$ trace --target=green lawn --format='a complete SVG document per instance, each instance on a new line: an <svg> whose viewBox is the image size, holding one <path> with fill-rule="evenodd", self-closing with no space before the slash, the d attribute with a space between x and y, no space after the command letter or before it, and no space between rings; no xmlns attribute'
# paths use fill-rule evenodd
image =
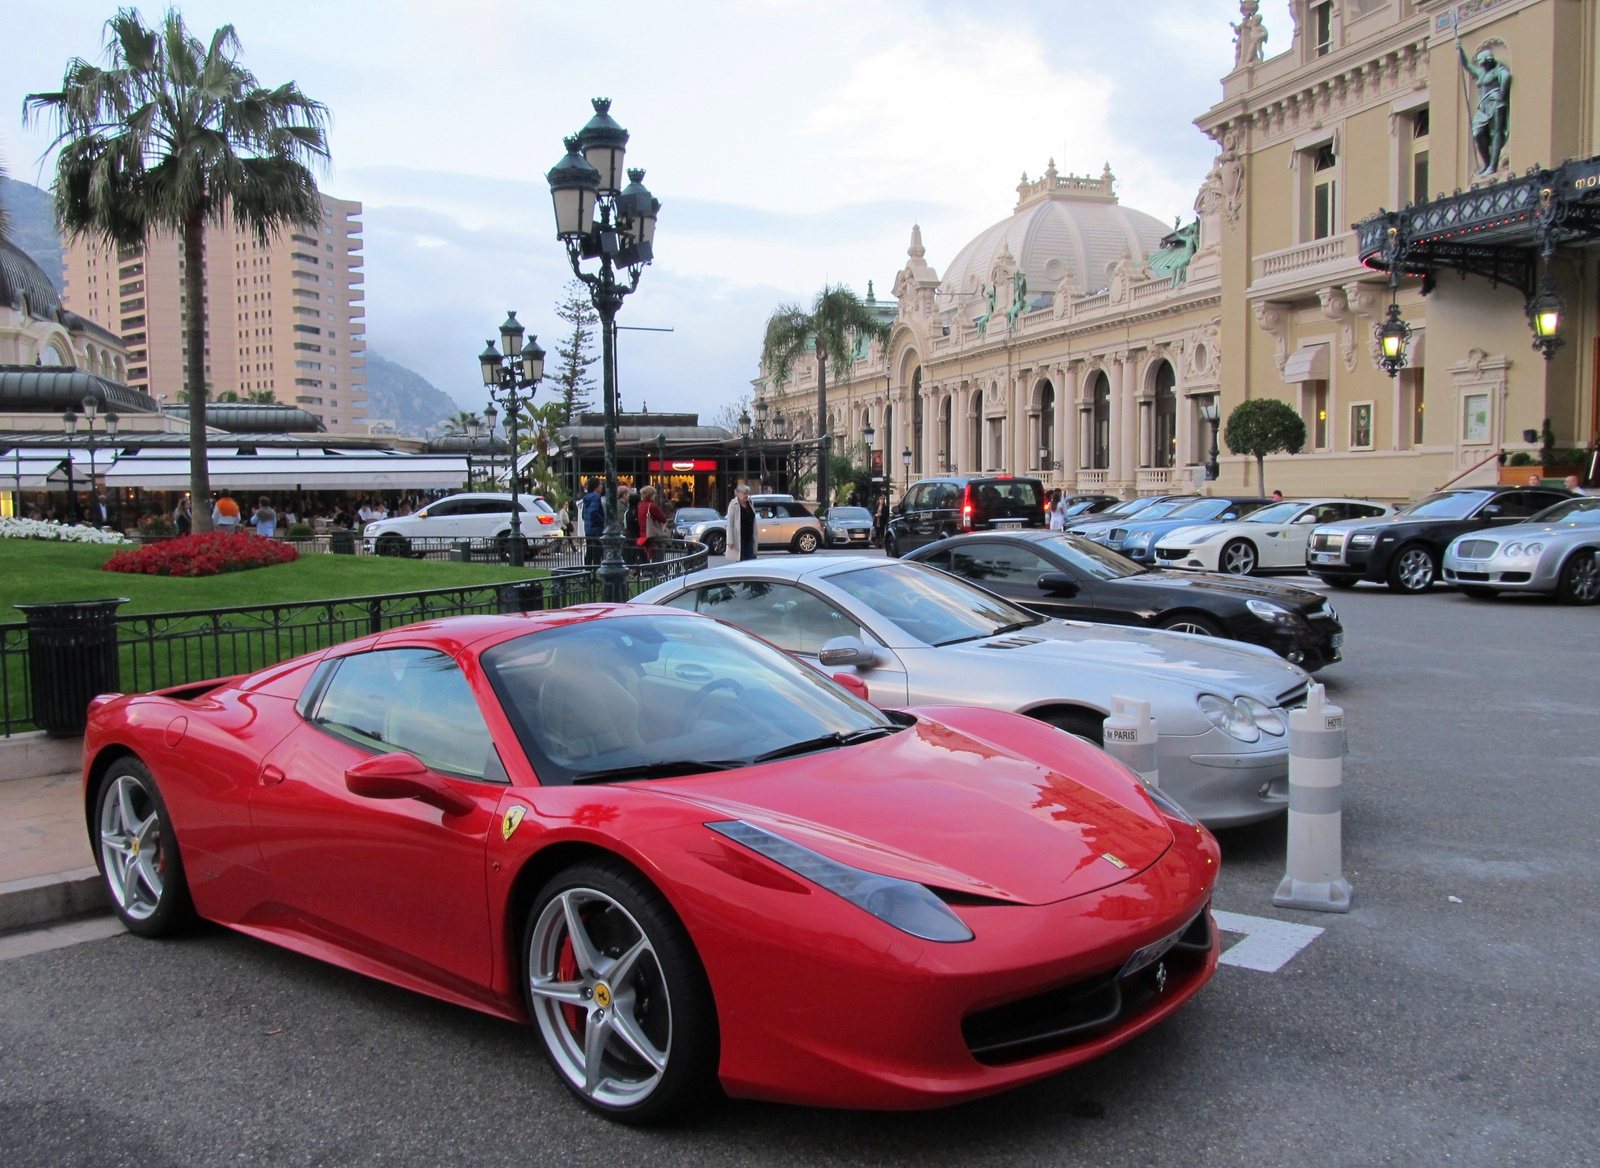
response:
<svg viewBox="0 0 1600 1168"><path fill-rule="evenodd" d="M13 604L117 597L130 598L119 613L160 612L358 596L497 583L546 575L542 569L322 554L307 555L293 563L203 578L156 577L102 571L101 566L116 549L112 547L0 538L0 624L23 619Z"/></svg>

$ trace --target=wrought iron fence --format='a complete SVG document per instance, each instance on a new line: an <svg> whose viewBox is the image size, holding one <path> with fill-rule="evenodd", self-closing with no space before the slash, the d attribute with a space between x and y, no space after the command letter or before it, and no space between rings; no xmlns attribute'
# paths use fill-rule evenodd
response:
<svg viewBox="0 0 1600 1168"><path fill-rule="evenodd" d="M120 614L115 618L122 692L142 692L251 672L352 639L425 620L454 616L554 609L600 601L601 591L596 567L560 566L524 581L325 600L146 614ZM29 673L29 628L22 622L0 625L0 729L5 736L35 728ZM627 567L630 596L706 566L707 548L691 541L664 540L655 560L630 563Z"/></svg>

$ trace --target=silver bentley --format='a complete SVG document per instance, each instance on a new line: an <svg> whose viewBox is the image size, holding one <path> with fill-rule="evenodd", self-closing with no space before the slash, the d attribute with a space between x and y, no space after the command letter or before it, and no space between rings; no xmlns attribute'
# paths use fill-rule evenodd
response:
<svg viewBox="0 0 1600 1168"><path fill-rule="evenodd" d="M1526 522L1464 534L1448 544L1443 561L1444 580L1457 585L1467 596L1490 599L1499 592L1553 593L1563 604L1590 605L1600 600L1600 498L1583 497L1565 500L1535 514Z"/></svg>
<svg viewBox="0 0 1600 1168"><path fill-rule="evenodd" d="M1114 695L1148 701L1156 720L1161 788L1209 826L1227 827L1265 819L1283 810L1287 802L1287 708L1304 703L1310 675L1264 648L1204 636L1046 618L939 570L911 562L823 555L807 560L763 560L725 565L663 584L639 596L634 603L662 604L719 617L833 673L853 675L879 706L975 705L1021 712L1098 743Z"/></svg>

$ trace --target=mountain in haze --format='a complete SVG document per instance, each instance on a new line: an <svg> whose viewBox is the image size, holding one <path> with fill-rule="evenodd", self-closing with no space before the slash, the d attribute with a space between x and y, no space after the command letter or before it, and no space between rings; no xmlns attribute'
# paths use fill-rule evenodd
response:
<svg viewBox="0 0 1600 1168"><path fill-rule="evenodd" d="M63 291L63 249L54 225L52 196L49 192L27 183L8 178L0 180L0 200L11 213L11 242L32 258L49 277L59 294Z"/></svg>
<svg viewBox="0 0 1600 1168"><path fill-rule="evenodd" d="M400 433L418 437L427 436L437 431L444 419L455 416L461 407L450 396L410 369L382 357L370 348L366 352L367 412L370 419L393 419Z"/></svg>

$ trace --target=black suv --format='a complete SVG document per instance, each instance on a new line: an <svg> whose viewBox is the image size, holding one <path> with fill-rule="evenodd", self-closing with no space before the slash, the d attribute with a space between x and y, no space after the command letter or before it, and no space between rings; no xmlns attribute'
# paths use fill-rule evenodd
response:
<svg viewBox="0 0 1600 1168"><path fill-rule="evenodd" d="M1521 523L1537 512L1574 495L1563 488L1501 486L1460 488L1438 491L1392 515L1320 525L1311 534L1307 550L1307 570L1332 586L1349 587L1362 580L1387 583L1392 590L1404 593L1426 592L1439 577L1445 548L1459 535L1490 526Z"/></svg>
<svg viewBox="0 0 1600 1168"><path fill-rule="evenodd" d="M1044 490L1040 479L1003 475L950 477L920 480L911 486L902 502L895 507L885 535L885 550L889 556L898 556L907 551L956 534L980 530L1045 527Z"/></svg>

